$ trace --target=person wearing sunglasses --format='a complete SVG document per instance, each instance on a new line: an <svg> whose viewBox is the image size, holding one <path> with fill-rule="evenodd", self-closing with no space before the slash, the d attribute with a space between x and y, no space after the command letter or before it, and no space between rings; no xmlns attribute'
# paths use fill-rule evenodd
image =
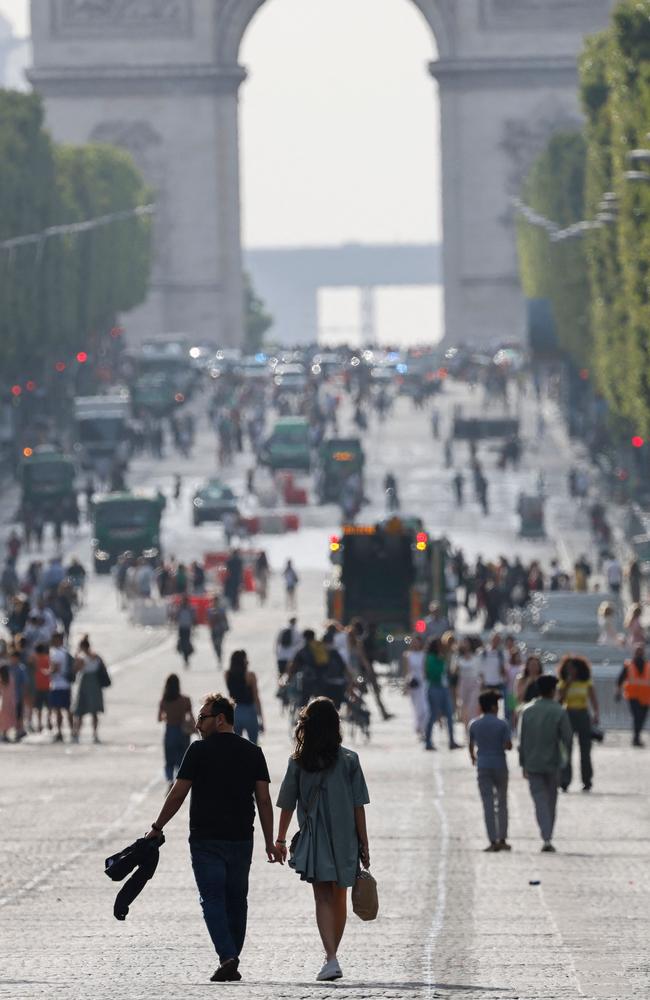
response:
<svg viewBox="0 0 650 1000"><path fill-rule="evenodd" d="M163 829L177 812L190 791L190 852L205 922L221 964L210 978L214 982L240 981L239 964L246 934L248 881L253 849L255 805L263 833L267 858L270 863L283 862L282 850L273 841L273 809L269 791L270 777L262 749L234 733L234 703L219 692L205 696L198 716L196 728L202 738L190 745L183 759L175 782L147 836L159 839Z"/></svg>

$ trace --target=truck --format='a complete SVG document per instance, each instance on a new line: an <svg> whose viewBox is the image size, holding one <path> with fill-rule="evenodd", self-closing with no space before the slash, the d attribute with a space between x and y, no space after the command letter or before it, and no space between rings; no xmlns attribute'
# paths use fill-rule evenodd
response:
<svg viewBox="0 0 650 1000"><path fill-rule="evenodd" d="M130 394L126 390L118 393L94 396L76 397L74 403L75 425L75 450L83 469L99 471L106 479L112 467L116 465L126 467L130 454L130 430L131 406Z"/></svg>
<svg viewBox="0 0 650 1000"><path fill-rule="evenodd" d="M284 469L297 469L309 471L311 467L311 449L309 423L304 417L283 417L278 419L270 436L263 445L260 456L261 462L273 470Z"/></svg>
<svg viewBox="0 0 650 1000"><path fill-rule="evenodd" d="M40 445L33 448L25 446L18 471L18 475L21 492L20 507L20 517L26 525L36 520L45 523L78 525L79 517L75 484L75 467L74 460L53 445Z"/></svg>
<svg viewBox="0 0 650 1000"><path fill-rule="evenodd" d="M320 503L340 502L344 485L353 475L358 478L361 492L363 492L363 472L365 459L360 440L356 438L331 438L322 442L318 452L316 474L316 493Z"/></svg>
<svg viewBox="0 0 650 1000"><path fill-rule="evenodd" d="M431 600L444 600L445 551L444 542L431 539L418 518L403 518L396 516L375 524L345 524L341 535L330 538L330 553L333 570L327 589L327 609L329 617L347 625L356 616L376 627L379 661L388 663L397 660L404 648L404 638L417 629Z"/></svg>
<svg viewBox="0 0 650 1000"><path fill-rule="evenodd" d="M92 542L94 567L97 574L109 573L119 556L128 551L134 555L157 561L161 558L160 524L164 505L164 497L157 494L153 496L126 491L109 493L94 497L92 504Z"/></svg>

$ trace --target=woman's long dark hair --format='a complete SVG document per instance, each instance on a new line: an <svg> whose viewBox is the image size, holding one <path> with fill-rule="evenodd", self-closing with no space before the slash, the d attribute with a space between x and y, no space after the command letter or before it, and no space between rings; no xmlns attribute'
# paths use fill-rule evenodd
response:
<svg viewBox="0 0 650 1000"><path fill-rule="evenodd" d="M569 667L573 665L575 672L575 680L583 682L588 681L591 677L591 669L588 661L583 657L568 654L563 657L558 667L558 677L565 682L569 682Z"/></svg>
<svg viewBox="0 0 650 1000"><path fill-rule="evenodd" d="M227 676L228 681L245 681L248 665L247 655L245 649L234 650L231 655L229 668Z"/></svg>
<svg viewBox="0 0 650 1000"><path fill-rule="evenodd" d="M317 697L301 710L295 732L295 745L292 757L305 771L316 772L328 769L335 763L342 740L339 714L331 699L324 697Z"/></svg>
<svg viewBox="0 0 650 1000"><path fill-rule="evenodd" d="M162 697L162 702L171 702L177 700L180 696L181 691L179 678L177 674L173 673L167 677Z"/></svg>

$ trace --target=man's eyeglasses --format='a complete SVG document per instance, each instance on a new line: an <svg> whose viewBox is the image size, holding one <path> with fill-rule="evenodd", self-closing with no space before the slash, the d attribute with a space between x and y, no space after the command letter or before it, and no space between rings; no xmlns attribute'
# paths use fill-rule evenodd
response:
<svg viewBox="0 0 650 1000"><path fill-rule="evenodd" d="M206 714L200 713L197 717L197 723L200 723L207 719L214 718L215 716L211 713Z"/></svg>

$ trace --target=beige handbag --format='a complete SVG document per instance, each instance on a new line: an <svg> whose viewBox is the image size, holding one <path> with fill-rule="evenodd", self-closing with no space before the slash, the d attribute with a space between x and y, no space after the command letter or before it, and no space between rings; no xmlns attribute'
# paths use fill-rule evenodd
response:
<svg viewBox="0 0 650 1000"><path fill-rule="evenodd" d="M355 884L352 890L352 904L354 913L361 919L365 921L371 921L377 918L379 908L377 882L370 872L365 870L361 870L356 879Z"/></svg>

